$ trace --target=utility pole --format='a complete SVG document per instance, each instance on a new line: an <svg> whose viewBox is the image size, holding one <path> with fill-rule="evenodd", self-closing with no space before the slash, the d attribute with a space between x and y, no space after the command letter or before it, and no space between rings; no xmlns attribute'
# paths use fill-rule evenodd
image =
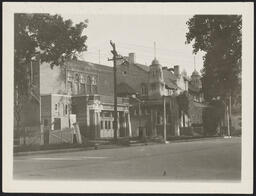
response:
<svg viewBox="0 0 256 196"><path fill-rule="evenodd" d="M122 57L118 57L118 54L116 50L115 43L114 44L111 40L110 43L112 47L113 51L112 49L111 51L113 55L113 58L112 59L108 59L108 61L113 61L114 68L113 66L114 74L114 125L113 123L114 129L114 141L117 142L117 90L116 73L116 61L120 59L124 59Z"/></svg>
<svg viewBox="0 0 256 196"><path fill-rule="evenodd" d="M229 135L231 138L231 133L232 123L231 114L232 116L231 111L231 94L230 92L229 101L229 119L230 117L229 121L230 123L229 124L230 128Z"/></svg>
<svg viewBox="0 0 256 196"><path fill-rule="evenodd" d="M164 131L163 135L164 143L167 143L166 136L166 102L165 95L163 95L163 133Z"/></svg>

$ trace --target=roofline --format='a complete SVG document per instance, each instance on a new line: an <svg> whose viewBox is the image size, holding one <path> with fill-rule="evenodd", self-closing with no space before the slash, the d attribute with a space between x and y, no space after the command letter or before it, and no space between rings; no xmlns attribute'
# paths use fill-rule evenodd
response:
<svg viewBox="0 0 256 196"><path fill-rule="evenodd" d="M43 96L60 96L73 97L71 95L63 94L49 93L45 94L40 94L41 98Z"/></svg>
<svg viewBox="0 0 256 196"><path fill-rule="evenodd" d="M137 66L135 67L137 67L142 70L146 72L147 73L150 71L147 71L139 66L138 65L139 63L134 63L132 64ZM149 66L142 64L139 65L142 65L148 67L149 67Z"/></svg>

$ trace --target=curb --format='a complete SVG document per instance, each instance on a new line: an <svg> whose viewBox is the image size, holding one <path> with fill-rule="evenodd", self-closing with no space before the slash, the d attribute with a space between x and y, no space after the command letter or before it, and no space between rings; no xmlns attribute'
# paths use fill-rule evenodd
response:
<svg viewBox="0 0 256 196"><path fill-rule="evenodd" d="M223 137L219 136L217 137L213 137L199 138L191 138L187 139L173 140L168 140L170 145L172 143L186 142L199 141L208 140L221 139L225 139Z"/></svg>
<svg viewBox="0 0 256 196"><path fill-rule="evenodd" d="M12 155L15 156L22 156L31 155L44 154L61 153L76 152L80 151L97 150L109 149L122 148L132 147L141 146L155 145L160 144L165 144L161 142L150 142L150 141L146 143L134 143L127 145L99 145L96 149L95 146L91 147L77 148L61 149L47 150L31 151L23 152L16 152ZM185 142L189 142L206 140L223 139L225 138L221 137L209 137L207 138L197 138L193 139L193 138L188 139L172 140L168 140L168 144L178 143Z"/></svg>

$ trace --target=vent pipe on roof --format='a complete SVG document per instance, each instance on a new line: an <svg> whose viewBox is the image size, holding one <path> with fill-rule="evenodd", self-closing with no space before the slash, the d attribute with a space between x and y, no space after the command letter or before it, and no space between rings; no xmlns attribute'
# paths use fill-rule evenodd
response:
<svg viewBox="0 0 256 196"><path fill-rule="evenodd" d="M175 76L179 76L180 74L179 69L179 65L175 65L174 68L174 72Z"/></svg>

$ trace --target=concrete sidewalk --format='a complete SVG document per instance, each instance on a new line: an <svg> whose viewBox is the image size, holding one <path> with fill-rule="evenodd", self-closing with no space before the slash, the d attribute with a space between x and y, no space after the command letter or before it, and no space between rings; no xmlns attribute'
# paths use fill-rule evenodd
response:
<svg viewBox="0 0 256 196"><path fill-rule="evenodd" d="M145 142L140 142L136 141L138 142L130 142L129 145L123 145L107 144L91 146L77 147L73 147L62 149L41 150L32 151L16 152L15 151L14 156L19 156L34 155L41 154L60 153L64 153L80 151L94 150L107 149L121 148L137 146L154 145L159 144L163 144L165 143L149 141ZM225 138L220 136L218 137L213 137L195 138L179 139L173 140L169 140L168 143L170 144L175 143L186 142L190 142L204 140L210 140L223 139Z"/></svg>

